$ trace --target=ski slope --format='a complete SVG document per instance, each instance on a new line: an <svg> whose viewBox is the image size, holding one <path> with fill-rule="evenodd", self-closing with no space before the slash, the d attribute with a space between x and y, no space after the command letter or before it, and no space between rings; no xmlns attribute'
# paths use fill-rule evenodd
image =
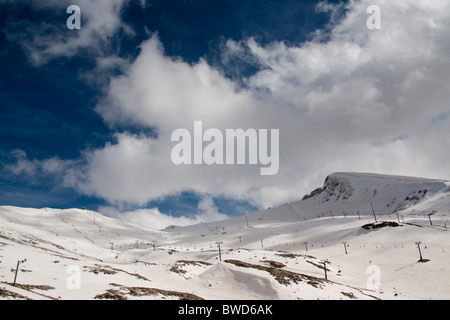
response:
<svg viewBox="0 0 450 320"><path fill-rule="evenodd" d="M361 173L335 173L328 176L323 186L297 202L263 210L237 218L182 227L171 226L163 230L153 230L110 218L93 211L78 209L22 208L7 206L0 206L0 299L225 299L261 300L288 299L450 299L450 234L447 229L450 206L449 185L448 181ZM15 285L13 285L17 261L21 261ZM390 225L383 226L382 221L390 221Z"/></svg>

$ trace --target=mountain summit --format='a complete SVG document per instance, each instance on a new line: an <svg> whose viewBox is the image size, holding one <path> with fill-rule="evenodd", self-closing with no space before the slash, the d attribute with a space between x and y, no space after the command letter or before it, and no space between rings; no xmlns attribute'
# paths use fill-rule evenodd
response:
<svg viewBox="0 0 450 320"><path fill-rule="evenodd" d="M339 173L330 174L326 178L323 186L314 190L309 194L304 196L301 202L297 203L299 206L314 207L319 215L330 213L335 215L356 214L371 214L372 210L370 204L372 203L377 213L382 214L391 214L414 206L427 200L431 199L439 193L445 193L450 191L449 185L449 181L423 178L365 173Z"/></svg>

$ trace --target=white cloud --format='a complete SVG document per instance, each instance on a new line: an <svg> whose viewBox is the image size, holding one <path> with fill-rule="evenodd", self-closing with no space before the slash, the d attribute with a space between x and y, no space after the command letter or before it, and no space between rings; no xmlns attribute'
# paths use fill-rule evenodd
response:
<svg viewBox="0 0 450 320"><path fill-rule="evenodd" d="M21 45L33 65L38 66L46 63L54 58L65 57L71 57L79 53L81 49L87 49L100 55L104 49L109 47L110 37L114 35L118 30L122 30L129 35L134 35L133 30L127 25L123 23L120 16L122 8L129 0L78 0L74 2L55 0L43 1L33 0L28 2L32 10L39 14L47 10L57 13L61 18L61 23L56 25L38 17L32 20L22 19L8 15L8 27L3 30L9 40ZM66 21L71 15L66 13L67 7L76 3L81 9L81 29L69 31L66 26ZM2 0L3 3L13 3L15 2Z"/></svg>
<svg viewBox="0 0 450 320"><path fill-rule="evenodd" d="M141 53L125 75L113 79L109 85L107 97L97 106L97 110L108 123L112 124L124 122L138 124L157 128L161 132L170 132L175 128L198 119L207 121L216 126L222 121L239 112L252 112L253 104L248 94L237 92L235 84L225 78L203 60L193 65L184 62L179 59L174 59L164 56L162 47L157 36L153 37L141 45Z"/></svg>
<svg viewBox="0 0 450 320"><path fill-rule="evenodd" d="M50 176L57 177L58 182L64 183L68 172L71 170L79 170L81 162L77 160L62 160L57 157L54 157L41 160L37 159L30 160L24 150L16 149L11 152L11 155L16 159L15 163L5 165L3 169L5 173L11 174L27 180L31 184L38 184L42 178Z"/></svg>
<svg viewBox="0 0 450 320"><path fill-rule="evenodd" d="M21 175L29 177L34 177L36 174L38 169L37 160L33 161L28 160L25 150L16 149L10 153L16 158L16 163L7 165L3 168L7 171L19 176Z"/></svg>
<svg viewBox="0 0 450 320"><path fill-rule="evenodd" d="M123 210L119 210L115 207L104 206L99 208L98 211L108 216L146 227L160 230L172 225L181 226L185 226L205 222L217 221L227 219L228 216L220 213L210 197L205 196L200 201L198 205L198 211L196 214L188 213L184 216L177 217L166 214L160 212L158 208L146 209L140 209L129 211Z"/></svg>

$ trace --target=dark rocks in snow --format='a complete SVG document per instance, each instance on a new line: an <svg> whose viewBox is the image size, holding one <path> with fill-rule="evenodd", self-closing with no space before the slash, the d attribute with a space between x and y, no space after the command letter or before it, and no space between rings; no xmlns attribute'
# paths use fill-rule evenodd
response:
<svg viewBox="0 0 450 320"><path fill-rule="evenodd" d="M361 227L366 230L375 229L386 227L398 227L402 225L392 221L381 221L383 222L372 223L366 224Z"/></svg>
<svg viewBox="0 0 450 320"><path fill-rule="evenodd" d="M324 201L330 201L331 197L335 196L335 201L339 200L342 195L342 200L347 200L352 196L354 189L348 180L342 177L330 175L325 178L324 186L315 189L309 194L305 195L302 199L303 200L316 197L317 196L323 194Z"/></svg>
<svg viewBox="0 0 450 320"><path fill-rule="evenodd" d="M305 195L302 199L303 200L307 200L305 199L311 198L315 196L320 194L325 188L326 187L319 187L314 190L309 194Z"/></svg>

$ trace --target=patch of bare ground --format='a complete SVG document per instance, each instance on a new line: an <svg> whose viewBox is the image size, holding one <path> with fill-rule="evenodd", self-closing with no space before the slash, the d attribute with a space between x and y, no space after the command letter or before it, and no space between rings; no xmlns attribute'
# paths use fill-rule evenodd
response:
<svg viewBox="0 0 450 320"><path fill-rule="evenodd" d="M85 269L89 272L96 274L102 273L106 275L113 275L119 272L125 273L131 276L133 276L141 280L150 281L149 279L139 274L135 273L131 273L125 270L120 269L111 267L112 266L104 265L104 266L97 264L96 263L94 267L88 266L84 266L84 270Z"/></svg>
<svg viewBox="0 0 450 320"><path fill-rule="evenodd" d="M405 224L414 226L422 228L422 226L414 223L407 223L409 222L405 223Z"/></svg>
<svg viewBox="0 0 450 320"><path fill-rule="evenodd" d="M150 296L156 296L160 295L164 298L164 297L177 298L180 300L203 300L202 298L194 294L183 292L178 291L166 290L156 288L140 287L128 287L121 285L110 283L117 288L108 289L105 293L101 294L95 296L94 299L103 299L124 300L128 300L127 296L137 297Z"/></svg>
<svg viewBox="0 0 450 320"><path fill-rule="evenodd" d="M17 284L16 282L15 286L22 289L29 291L35 290L37 290L35 289L44 291L56 289L54 287L46 285L39 285L21 284Z"/></svg>
<svg viewBox="0 0 450 320"><path fill-rule="evenodd" d="M282 263L277 261L271 260L263 260L259 262L261 262L266 263L275 268L281 268L285 267L285 264Z"/></svg>
<svg viewBox="0 0 450 320"><path fill-rule="evenodd" d="M15 284L7 282L3 282L7 284L30 292L53 300L56 300L56 298L43 294L37 291L46 291L55 289L54 287L47 285L41 285L21 284L17 283ZM22 296L19 294L10 291L6 289L3 289L18 296L13 296L14 298L21 299L25 298L26 299L30 300L29 298ZM0 294L0 298L2 296L1 292ZM0 290L2 290L1 287Z"/></svg>
<svg viewBox="0 0 450 320"><path fill-rule="evenodd" d="M141 263L147 266L148 265L157 265L156 263L148 262L136 259L132 262L137 263Z"/></svg>
<svg viewBox="0 0 450 320"><path fill-rule="evenodd" d="M285 258L289 258L293 259L299 257L314 259L315 259L315 257L310 255L301 254L285 253L278 253L275 255L280 256Z"/></svg>
<svg viewBox="0 0 450 320"><path fill-rule="evenodd" d="M171 266L170 271L182 275L180 276L184 276L185 275L187 271L182 268L186 266L186 265L201 266L207 266L211 265L211 263L202 261L184 260L178 260Z"/></svg>
<svg viewBox="0 0 450 320"><path fill-rule="evenodd" d="M398 227L402 225L392 221L383 221L381 222L371 223L363 225L362 228L366 230L375 229L386 227Z"/></svg>
<svg viewBox="0 0 450 320"><path fill-rule="evenodd" d="M105 293L96 295L94 298L95 299L100 299L119 300L127 300L127 297L123 294L118 291L120 290L112 289L108 289Z"/></svg>
<svg viewBox="0 0 450 320"><path fill-rule="evenodd" d="M352 299L356 299L356 296L351 292L343 292L342 290L341 294L347 297Z"/></svg>
<svg viewBox="0 0 450 320"><path fill-rule="evenodd" d="M304 281L308 284L317 288L326 280L311 276L290 271L270 266L271 267L265 266L252 264L248 263L238 260L225 260L224 262L232 264L241 267L248 268L252 268L260 270L265 271L272 275L277 282L284 285L289 285L293 283L297 284Z"/></svg>
<svg viewBox="0 0 450 320"><path fill-rule="evenodd" d="M24 296L6 289L4 288L0 288L0 297L3 298L8 298L24 300L30 300L30 299Z"/></svg>
<svg viewBox="0 0 450 320"><path fill-rule="evenodd" d="M102 273L106 275L112 275L117 273L117 271L109 269L109 267L102 267L98 265L94 266L96 267L92 267L84 266L85 269L89 272L96 274Z"/></svg>

